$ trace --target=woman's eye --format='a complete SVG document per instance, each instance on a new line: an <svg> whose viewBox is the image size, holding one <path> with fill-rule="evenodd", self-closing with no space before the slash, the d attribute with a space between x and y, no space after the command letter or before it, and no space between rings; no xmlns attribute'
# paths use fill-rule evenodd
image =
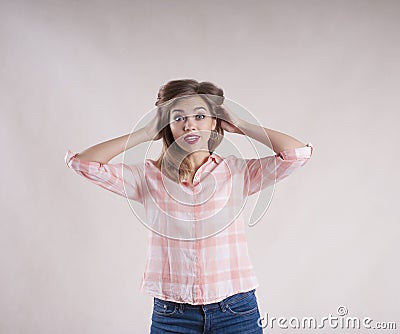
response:
<svg viewBox="0 0 400 334"><path fill-rule="evenodd" d="M197 117L196 118L201 120L205 118L205 115L203 114L199 114L195 116Z"/></svg>
<svg viewBox="0 0 400 334"><path fill-rule="evenodd" d="M185 118L181 116L178 116L174 118L175 121L179 121L178 122L183 120Z"/></svg>

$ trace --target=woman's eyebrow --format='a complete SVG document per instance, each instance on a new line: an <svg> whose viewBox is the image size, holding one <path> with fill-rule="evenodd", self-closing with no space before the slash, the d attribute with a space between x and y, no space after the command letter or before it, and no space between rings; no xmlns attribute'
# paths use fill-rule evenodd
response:
<svg viewBox="0 0 400 334"><path fill-rule="evenodd" d="M183 110L179 109L173 109L171 112L171 113L176 112L183 112ZM195 107L194 110L202 109L206 110L206 108L201 106L197 107Z"/></svg>

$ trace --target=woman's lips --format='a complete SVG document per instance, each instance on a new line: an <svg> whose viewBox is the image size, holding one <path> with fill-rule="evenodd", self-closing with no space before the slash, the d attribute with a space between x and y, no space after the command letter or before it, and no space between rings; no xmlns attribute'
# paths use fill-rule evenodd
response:
<svg viewBox="0 0 400 334"><path fill-rule="evenodd" d="M187 142L189 144L193 144L197 143L198 139L199 141L200 136L194 135L186 135L184 138L185 142Z"/></svg>

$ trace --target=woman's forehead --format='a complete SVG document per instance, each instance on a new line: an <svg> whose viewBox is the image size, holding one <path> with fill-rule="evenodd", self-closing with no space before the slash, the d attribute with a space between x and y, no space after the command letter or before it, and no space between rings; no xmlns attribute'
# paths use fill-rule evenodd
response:
<svg viewBox="0 0 400 334"><path fill-rule="evenodd" d="M181 98L175 103L174 103L170 110L171 110L171 112L175 110L183 110L181 111L187 110L191 111L200 107L202 107L206 110L208 110L208 106L206 102L199 96L192 96L190 97Z"/></svg>

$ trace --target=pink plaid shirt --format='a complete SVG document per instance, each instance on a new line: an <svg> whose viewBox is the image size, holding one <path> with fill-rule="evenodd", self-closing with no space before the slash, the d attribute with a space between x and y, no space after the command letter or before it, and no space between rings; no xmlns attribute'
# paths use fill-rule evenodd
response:
<svg viewBox="0 0 400 334"><path fill-rule="evenodd" d="M284 150L274 155L256 159L248 159L238 158L232 155L224 158L215 153L211 154L206 162L196 171L192 186L184 182L181 186L164 176L149 158L139 164L105 164L80 160L75 154L68 150L65 159L66 164L77 173L103 188L144 205L146 216L146 223L149 227L147 261L141 284L141 290L155 297L166 300L197 305L218 302L231 295L251 290L259 286L248 252L244 220L239 209L246 197L278 182L306 163L312 154L313 146L309 142L305 147Z"/></svg>

